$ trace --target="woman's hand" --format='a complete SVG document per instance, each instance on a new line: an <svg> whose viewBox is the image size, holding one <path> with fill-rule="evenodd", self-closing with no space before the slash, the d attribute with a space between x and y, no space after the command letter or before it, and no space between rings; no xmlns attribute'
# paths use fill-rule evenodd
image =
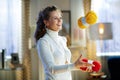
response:
<svg viewBox="0 0 120 80"><path fill-rule="evenodd" d="M76 68L81 70L85 72L92 72L92 66L95 66L89 63L85 62L82 61L82 55L78 56L80 57L74 62L76 63L74 63ZM83 70L85 69L80 69L80 67L87 68L87 69Z"/></svg>

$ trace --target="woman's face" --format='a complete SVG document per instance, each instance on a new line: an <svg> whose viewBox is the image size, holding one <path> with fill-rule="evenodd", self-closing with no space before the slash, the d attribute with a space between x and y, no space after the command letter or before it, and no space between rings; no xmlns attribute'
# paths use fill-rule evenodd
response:
<svg viewBox="0 0 120 80"><path fill-rule="evenodd" d="M50 15L49 20L45 21L46 27L54 31L58 31L62 29L62 21L63 23L61 12L57 10L55 11L50 12Z"/></svg>

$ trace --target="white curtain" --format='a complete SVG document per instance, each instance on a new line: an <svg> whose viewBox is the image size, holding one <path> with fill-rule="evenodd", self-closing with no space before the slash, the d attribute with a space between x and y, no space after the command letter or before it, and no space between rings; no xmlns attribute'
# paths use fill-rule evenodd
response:
<svg viewBox="0 0 120 80"><path fill-rule="evenodd" d="M6 50L5 54L9 56L11 53L19 53L19 50L21 38L21 0L0 0L0 49L4 49Z"/></svg>
<svg viewBox="0 0 120 80"><path fill-rule="evenodd" d="M111 40L102 40L102 46L101 46L100 42L101 44L101 41L100 40L96 41L97 43L97 52L98 54L96 55L120 55L120 12L119 8L120 10L120 6L119 3L120 5L120 0L92 0L92 10L93 10L97 13L98 17L98 22L110 22L112 23L113 39ZM98 3L100 4L97 4Z"/></svg>

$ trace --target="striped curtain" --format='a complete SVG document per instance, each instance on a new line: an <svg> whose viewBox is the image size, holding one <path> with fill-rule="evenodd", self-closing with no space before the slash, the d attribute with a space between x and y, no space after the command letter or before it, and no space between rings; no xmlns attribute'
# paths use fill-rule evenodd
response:
<svg viewBox="0 0 120 80"><path fill-rule="evenodd" d="M86 45L87 57L90 59L94 59L95 61L96 57L96 45L95 41L89 39L88 28L86 28ZM84 6L84 14L87 14L91 9L91 0L83 0Z"/></svg>
<svg viewBox="0 0 120 80"><path fill-rule="evenodd" d="M29 46L30 32L29 18L29 14L31 13L29 13L30 9L29 10L30 6L30 0L22 0L22 45L21 45L23 57L22 59L23 61L23 69L24 67L23 72L23 76L24 80L32 80L32 76L31 63L31 56Z"/></svg>

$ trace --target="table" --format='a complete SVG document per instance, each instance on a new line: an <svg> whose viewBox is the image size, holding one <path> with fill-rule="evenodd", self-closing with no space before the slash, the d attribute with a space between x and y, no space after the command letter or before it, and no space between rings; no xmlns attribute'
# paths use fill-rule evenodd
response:
<svg viewBox="0 0 120 80"><path fill-rule="evenodd" d="M88 80L107 80L107 76L102 72L98 72L100 73L90 73L90 77L89 75Z"/></svg>

